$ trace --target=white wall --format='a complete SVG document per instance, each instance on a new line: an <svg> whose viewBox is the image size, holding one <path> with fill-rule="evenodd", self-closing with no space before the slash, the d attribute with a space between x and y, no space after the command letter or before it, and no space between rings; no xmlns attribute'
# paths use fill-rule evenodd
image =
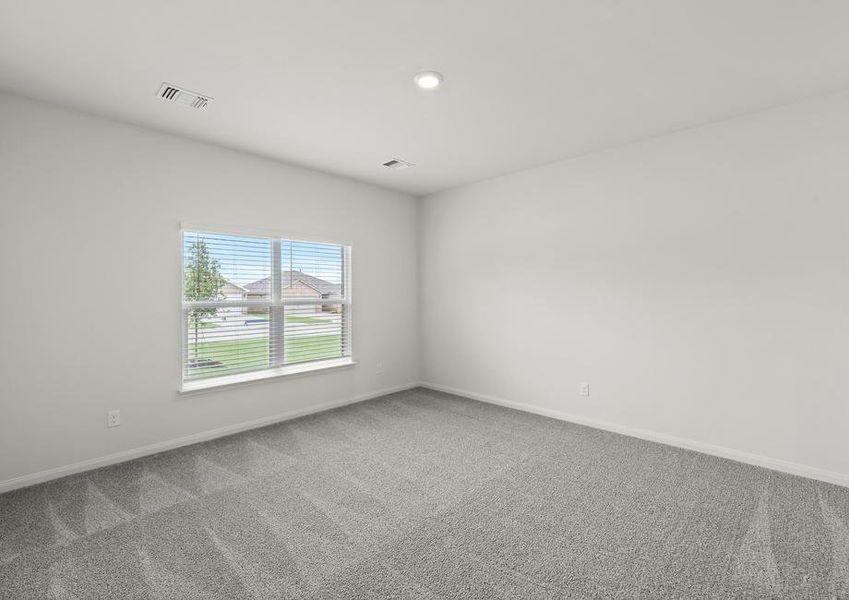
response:
<svg viewBox="0 0 849 600"><path fill-rule="evenodd" d="M623 427L642 429L845 475L849 474L849 132L849 95L837 95L720 123L459 188L425 198L421 206L422 376L426 382ZM581 381L592 383L591 398L577 396Z"/></svg>
<svg viewBox="0 0 849 600"><path fill-rule="evenodd" d="M417 201L410 196L10 96L0 95L0 386L0 482L36 472L234 424L356 397L418 380ZM179 395L180 268L179 223L183 221L270 229L350 242L354 249L353 274L355 367L183 396ZM124 425L114 429L104 427L107 409L120 408ZM385 374L374 374L377 360L384 361Z"/></svg>
<svg viewBox="0 0 849 600"><path fill-rule="evenodd" d="M126 450L409 384L419 377L418 335L422 337L422 380L554 411L849 474L849 247L849 95L798 104L492 180L425 198L417 215L416 200L402 194L0 94L0 482ZM224 223L343 239L354 244L356 368L179 396L179 266L178 222ZM107 430L104 417L108 408L122 409L123 426ZM589 400L576 395L581 380L593 384ZM130 336L139 341L129 352L123 342ZM384 375L374 374L377 359L385 363Z"/></svg>

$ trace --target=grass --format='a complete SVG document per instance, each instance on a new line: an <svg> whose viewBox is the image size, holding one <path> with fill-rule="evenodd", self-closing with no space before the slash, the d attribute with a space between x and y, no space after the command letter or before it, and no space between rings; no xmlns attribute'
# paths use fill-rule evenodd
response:
<svg viewBox="0 0 849 600"><path fill-rule="evenodd" d="M291 315L287 315L285 318L286 323L301 324L326 324L327 320L325 319L307 316Z"/></svg>
<svg viewBox="0 0 849 600"><path fill-rule="evenodd" d="M323 324L327 322L326 319L309 316L297 315L286 315L285 318L286 323L299 324ZM244 316L246 320L253 320L257 321L262 320L266 321L270 319L268 313L248 313Z"/></svg>
<svg viewBox="0 0 849 600"><path fill-rule="evenodd" d="M269 344L267 338L234 341L230 340L224 341L203 342L197 343L197 355L195 351L195 344L189 340L188 349L188 356L191 361L196 358L200 361L213 361L218 364L189 369L191 378L221 374L232 374L269 367ZM285 364L292 364L302 362L335 358L341 358L341 335L333 334L294 338L287 338L284 342Z"/></svg>

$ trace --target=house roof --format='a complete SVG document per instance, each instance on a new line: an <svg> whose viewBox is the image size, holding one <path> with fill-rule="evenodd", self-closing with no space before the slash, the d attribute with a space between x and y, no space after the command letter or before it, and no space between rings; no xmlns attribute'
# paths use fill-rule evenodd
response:
<svg viewBox="0 0 849 600"><path fill-rule="evenodd" d="M241 290L244 291L248 291L246 287L225 279L225 285L228 285Z"/></svg>
<svg viewBox="0 0 849 600"><path fill-rule="evenodd" d="M294 282L299 282L312 288L322 294L337 295L341 295L341 285L327 281L299 271L282 271L282 287L289 287ZM250 293L268 293L270 289L270 276L245 285L244 288Z"/></svg>

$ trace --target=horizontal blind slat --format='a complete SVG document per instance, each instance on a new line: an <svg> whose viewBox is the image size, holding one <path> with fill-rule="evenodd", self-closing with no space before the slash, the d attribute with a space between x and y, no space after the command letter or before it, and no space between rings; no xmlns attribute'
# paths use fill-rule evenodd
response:
<svg viewBox="0 0 849 600"><path fill-rule="evenodd" d="M202 379L269 369L280 366L351 356L349 283L350 269L346 248L340 245L281 239L277 244L270 238L190 231L185 231L183 241L184 294L183 305L184 330L183 369L184 380ZM272 248L280 248L280 278L272 277ZM272 281L279 286L279 301L273 301Z"/></svg>

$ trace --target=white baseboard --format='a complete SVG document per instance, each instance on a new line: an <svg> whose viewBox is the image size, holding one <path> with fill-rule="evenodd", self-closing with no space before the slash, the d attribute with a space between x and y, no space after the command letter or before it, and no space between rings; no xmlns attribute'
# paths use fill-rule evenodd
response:
<svg viewBox="0 0 849 600"><path fill-rule="evenodd" d="M842 486L849 487L849 474L845 474L737 450L614 423L602 420L584 417L553 409L549 409L492 396L427 382L420 382L420 387L453 394L471 399L557 419L638 438L749 464Z"/></svg>
<svg viewBox="0 0 849 600"><path fill-rule="evenodd" d="M223 427L110 454L67 465L53 468L0 481L0 494L16 489L21 488L78 473L111 465L181 447L304 416L375 398L381 396L418 387L419 383L410 383L337 401L329 402Z"/></svg>

